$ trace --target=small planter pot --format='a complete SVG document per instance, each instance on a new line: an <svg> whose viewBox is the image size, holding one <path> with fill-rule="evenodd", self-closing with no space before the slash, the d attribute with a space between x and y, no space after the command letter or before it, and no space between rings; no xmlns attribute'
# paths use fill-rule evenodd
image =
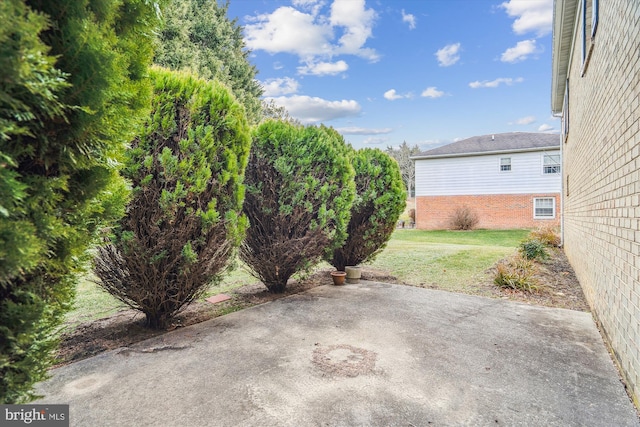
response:
<svg viewBox="0 0 640 427"><path fill-rule="evenodd" d="M346 272L342 271L331 271L331 276L333 280L333 284L337 286L339 286L344 285L346 276Z"/></svg>
<svg viewBox="0 0 640 427"><path fill-rule="evenodd" d="M359 266L347 266L345 267L346 277L346 283L351 284L357 284L360 282L361 274L361 267Z"/></svg>

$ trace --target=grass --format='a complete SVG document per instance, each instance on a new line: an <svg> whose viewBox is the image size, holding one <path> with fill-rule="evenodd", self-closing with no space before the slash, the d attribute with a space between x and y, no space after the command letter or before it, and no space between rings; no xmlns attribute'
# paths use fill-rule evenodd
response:
<svg viewBox="0 0 640 427"><path fill-rule="evenodd" d="M120 311L127 310L128 306L118 300L95 283L96 278L90 275L78 282L76 290L76 296L73 310L67 313L65 319L66 327L73 328L82 323L88 322L113 315ZM244 267L239 267L231 272L226 274L223 282L218 285L211 286L203 295L203 299L217 294L230 292L247 284L256 282L256 279L252 277Z"/></svg>
<svg viewBox="0 0 640 427"><path fill-rule="evenodd" d="M405 283L421 286L431 286L450 291L462 292L479 279L483 272L500 259L514 252L520 243L528 234L530 230L499 230L443 231L396 230L385 249L370 266L387 272ZM73 328L81 323L95 320L109 316L128 307L103 290L89 276L79 283L74 308L66 317L66 325ZM222 283L212 287L205 293L204 298L221 293L228 293L244 285L257 282L244 267L240 266L226 275Z"/></svg>
<svg viewBox="0 0 640 427"><path fill-rule="evenodd" d="M483 273L497 261L513 252L524 238L529 234L530 230L516 230L433 231L411 230L396 230L386 248L370 266L384 270L397 277L401 281L412 285L432 287L457 292L464 292L470 286L482 278Z"/></svg>

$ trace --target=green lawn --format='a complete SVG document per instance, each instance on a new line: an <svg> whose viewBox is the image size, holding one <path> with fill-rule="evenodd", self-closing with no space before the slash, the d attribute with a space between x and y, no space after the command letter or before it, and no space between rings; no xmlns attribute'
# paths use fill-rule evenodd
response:
<svg viewBox="0 0 640 427"><path fill-rule="evenodd" d="M385 249L370 266L387 271L401 281L413 285L435 287L446 290L460 292L468 291L470 286L482 278L485 271L500 259L514 252L519 243L527 236L530 230L516 230L439 231L396 230Z"/></svg>
<svg viewBox="0 0 640 427"><path fill-rule="evenodd" d="M387 272L403 282L414 285L434 287L455 292L468 292L471 286L482 276L484 271L490 267L498 260L514 252L519 243L527 236L530 230L494 230L448 231L396 230L385 249L370 266ZM78 284L74 310L68 313L66 319L67 325L73 327L81 323L107 317L127 307L95 284L92 277L88 277ZM244 267L239 267L227 275L222 283L209 289L204 297L220 293L227 293L246 284L255 283L256 279L251 276Z"/></svg>

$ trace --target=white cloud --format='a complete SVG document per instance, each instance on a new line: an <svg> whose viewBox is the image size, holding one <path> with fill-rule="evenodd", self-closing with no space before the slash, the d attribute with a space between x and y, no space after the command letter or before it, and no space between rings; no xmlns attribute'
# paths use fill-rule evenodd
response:
<svg viewBox="0 0 640 427"><path fill-rule="evenodd" d="M536 120L537 119L533 116L527 116L521 118L516 121L516 124L521 125L527 125L535 122Z"/></svg>
<svg viewBox="0 0 640 427"><path fill-rule="evenodd" d="M413 93L409 92L405 94L400 94L394 89L390 89L383 94L384 98L391 101L399 99L408 98L406 99L411 98L413 97Z"/></svg>
<svg viewBox="0 0 640 427"><path fill-rule="evenodd" d="M262 14L246 18L248 24L244 26L244 41L250 50L263 50L272 54L279 53L288 53L296 55L306 62L313 61L318 57L328 58L341 54L356 55L374 61L380 58L375 50L363 46L371 35L377 14L373 9L366 9L364 0L336 0L332 3L329 15L320 14L324 2L305 0L297 0L292 3L297 7L286 6L280 7L269 14ZM342 35L335 41L336 34ZM307 12L298 9L311 10Z"/></svg>
<svg viewBox="0 0 640 427"><path fill-rule="evenodd" d="M266 102L272 100L276 104L285 107L291 116L299 120L304 124L318 123L339 118L355 116L359 114L361 110L360 104L353 100L330 101L317 97L294 95L289 97L282 96L273 98L265 98Z"/></svg>
<svg viewBox="0 0 640 427"><path fill-rule="evenodd" d="M412 30L416 28L416 19L414 15L412 14L407 14L403 8L401 12L402 14L402 21L408 23L410 29Z"/></svg>
<svg viewBox="0 0 640 427"><path fill-rule="evenodd" d="M389 140L389 138L369 137L371 138L367 138L362 142L366 145L378 145L387 143Z"/></svg>
<svg viewBox="0 0 640 427"><path fill-rule="evenodd" d="M385 99L393 101L394 100L403 98L403 96L398 94L397 93L395 89L390 89L384 93L384 97Z"/></svg>
<svg viewBox="0 0 640 427"><path fill-rule="evenodd" d="M509 85L509 86L515 83L520 83L525 80L521 77L513 79L514 78L498 78L492 81L477 81L469 83L469 86L474 89L479 88L493 88L497 87L501 84Z"/></svg>
<svg viewBox="0 0 640 427"><path fill-rule="evenodd" d="M343 127L341 128L336 128L335 130L344 135L374 135L387 134L392 132L394 130L391 128L382 128L378 129L372 128L350 127Z"/></svg>
<svg viewBox="0 0 640 427"><path fill-rule="evenodd" d="M442 48L436 52L436 56L438 60L440 66L444 67L454 65L460 58L459 53L461 46L460 42L454 44L450 44Z"/></svg>
<svg viewBox="0 0 640 427"><path fill-rule="evenodd" d="M298 92L298 82L292 78L287 77L283 78L268 79L261 83L264 90L263 96L269 97L292 94Z"/></svg>
<svg viewBox="0 0 640 427"><path fill-rule="evenodd" d="M370 60L375 61L379 59L378 54L372 49L362 48L370 36L371 38L373 25L377 16L376 12L372 9L365 9L365 0L334 0L331 8L330 23L335 27L344 27L344 33L339 40L339 47L335 48L337 53L348 54L355 54L366 58Z"/></svg>
<svg viewBox="0 0 640 427"><path fill-rule="evenodd" d="M517 34L525 34L533 31L539 37L551 33L553 18L553 0L510 0L500 4L511 18L516 18L512 25L513 31Z"/></svg>
<svg viewBox="0 0 640 427"><path fill-rule="evenodd" d="M547 124L542 124L538 129L539 132L550 132L554 131L554 128L551 126Z"/></svg>
<svg viewBox="0 0 640 427"><path fill-rule="evenodd" d="M304 75L316 75L320 76L325 75L336 75L346 71L349 68L346 62L342 60L335 62L327 62L307 63L307 65L301 66L297 68L299 74Z"/></svg>
<svg viewBox="0 0 640 427"><path fill-rule="evenodd" d="M434 98L438 98L444 95L444 91L440 91L435 87L427 87L421 94L422 97Z"/></svg>
<svg viewBox="0 0 640 427"><path fill-rule="evenodd" d="M539 53L542 51L538 47L535 39L530 39L528 40L520 41L513 47L508 49L502 54L501 59L502 62L508 62L512 63L522 61L528 58L529 55Z"/></svg>
<svg viewBox="0 0 640 427"><path fill-rule="evenodd" d="M329 54L331 53L331 47L328 41L333 37L331 25L317 23L314 16L291 7L280 7L270 14L264 14L253 17L247 18L251 23L244 26L245 41L248 48L254 50L264 50L272 54L284 52L298 55L302 57Z"/></svg>

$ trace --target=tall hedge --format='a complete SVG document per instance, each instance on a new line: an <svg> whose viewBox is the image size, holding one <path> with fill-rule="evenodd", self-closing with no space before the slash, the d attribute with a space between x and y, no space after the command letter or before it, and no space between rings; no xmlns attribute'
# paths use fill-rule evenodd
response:
<svg viewBox="0 0 640 427"><path fill-rule="evenodd" d="M157 34L157 48L154 61L158 65L175 70L189 70L206 79L216 79L225 84L231 89L239 102L244 106L250 123L257 123L261 112L262 85L256 80L257 68L248 61L251 53L245 46L241 27L237 24L237 20L231 20L227 17L229 2L219 2L215 0L172 0L163 10L163 26Z"/></svg>
<svg viewBox="0 0 640 427"><path fill-rule="evenodd" d="M118 157L135 133L135 127L148 108L150 88L146 78L146 69L152 58L151 28L156 18L153 4L144 0L81 0L50 1L2 0L0 6L0 178L0 403L18 403L32 399L31 384L45 378L55 343L55 331L70 304L77 275L83 271L88 260L87 249L97 240L98 232L122 214L127 192L124 181L118 174Z"/></svg>
<svg viewBox="0 0 640 427"><path fill-rule="evenodd" d="M355 192L353 178L354 174L344 142L338 133L332 129L323 127L304 127L282 121L265 121L254 131L251 154L245 180L247 187L247 192L243 210L249 219L250 225L240 250L241 258L271 292L283 292L290 277L320 261L324 252L342 244L345 238L350 209Z"/></svg>
<svg viewBox="0 0 640 427"><path fill-rule="evenodd" d="M105 289L133 308L145 313L148 326L162 329L185 306L201 295L225 267L240 243L246 227L246 220L241 213L244 191L243 178L250 147L250 132L243 108L234 98L226 87L216 82L200 79L188 73L155 68L150 72L155 85L151 114L140 136L136 138L127 154L124 173L133 185L132 197L125 216L113 231L110 244L100 248L95 264L95 271Z"/></svg>
<svg viewBox="0 0 640 427"><path fill-rule="evenodd" d="M398 218L405 208L406 200L406 194L402 177L397 162L381 150L366 148L357 151L354 156L353 163L355 174L356 196L351 209L351 214L347 230L348 237L342 246L337 247L326 260L338 270L344 270L345 266L358 264L372 260L385 246L395 228Z"/></svg>

